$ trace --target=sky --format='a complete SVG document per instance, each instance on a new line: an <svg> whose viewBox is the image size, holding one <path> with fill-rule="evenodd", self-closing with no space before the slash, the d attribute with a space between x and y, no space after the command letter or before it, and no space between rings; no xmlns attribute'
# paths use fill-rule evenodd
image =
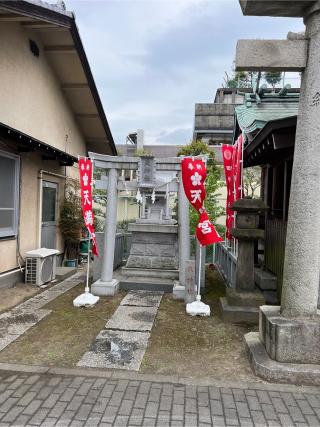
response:
<svg viewBox="0 0 320 427"><path fill-rule="evenodd" d="M145 144L171 144L180 145L187 144L192 138L195 103L212 102L217 88L221 86L226 72L231 76L237 39L267 39L286 38L288 31L304 31L303 19L287 18L243 17L238 0L65 0L67 9L75 12L76 20L116 145L125 143L126 135L140 128L145 130ZM291 79L288 74L286 82L296 86L300 82L296 73Z"/></svg>

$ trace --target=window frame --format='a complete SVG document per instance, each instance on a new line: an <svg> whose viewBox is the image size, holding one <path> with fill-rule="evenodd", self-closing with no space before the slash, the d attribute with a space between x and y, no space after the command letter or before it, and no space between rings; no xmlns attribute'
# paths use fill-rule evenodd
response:
<svg viewBox="0 0 320 427"><path fill-rule="evenodd" d="M3 240L12 238L16 238L18 234L19 215L20 195L20 158L18 155L0 150L0 157L8 158L14 160L15 164L14 169L15 167L14 174L14 183L13 206L13 223L12 227L3 228L2 229L0 225L0 239Z"/></svg>

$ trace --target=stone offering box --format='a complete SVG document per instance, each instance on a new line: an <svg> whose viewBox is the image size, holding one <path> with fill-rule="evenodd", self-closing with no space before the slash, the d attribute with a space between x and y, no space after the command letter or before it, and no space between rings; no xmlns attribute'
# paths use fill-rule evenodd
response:
<svg viewBox="0 0 320 427"><path fill-rule="evenodd" d="M126 267L130 268L149 269L160 269L177 270L179 266L178 251L178 225L172 225L132 223L128 227L128 231L132 233L132 240L130 252Z"/></svg>

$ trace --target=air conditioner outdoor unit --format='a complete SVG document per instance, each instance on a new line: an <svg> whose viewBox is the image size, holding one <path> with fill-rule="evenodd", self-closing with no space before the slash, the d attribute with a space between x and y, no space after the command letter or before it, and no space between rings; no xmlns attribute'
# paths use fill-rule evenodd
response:
<svg viewBox="0 0 320 427"><path fill-rule="evenodd" d="M42 286L46 283L55 279L56 271L56 257L60 252L54 249L41 248L39 249L33 250L26 253L25 281L25 283L34 284L38 286Z"/></svg>

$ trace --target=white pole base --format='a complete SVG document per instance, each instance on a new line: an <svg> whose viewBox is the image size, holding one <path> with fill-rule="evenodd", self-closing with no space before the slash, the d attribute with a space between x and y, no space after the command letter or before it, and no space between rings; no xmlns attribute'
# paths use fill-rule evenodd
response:
<svg viewBox="0 0 320 427"><path fill-rule="evenodd" d="M84 307L82 306L89 307L95 305L99 300L99 296L95 296L89 292L85 292L74 299L73 302L74 307Z"/></svg>
<svg viewBox="0 0 320 427"><path fill-rule="evenodd" d="M199 300L193 302L192 303L186 304L186 313L192 316L210 316L210 306L205 304Z"/></svg>

